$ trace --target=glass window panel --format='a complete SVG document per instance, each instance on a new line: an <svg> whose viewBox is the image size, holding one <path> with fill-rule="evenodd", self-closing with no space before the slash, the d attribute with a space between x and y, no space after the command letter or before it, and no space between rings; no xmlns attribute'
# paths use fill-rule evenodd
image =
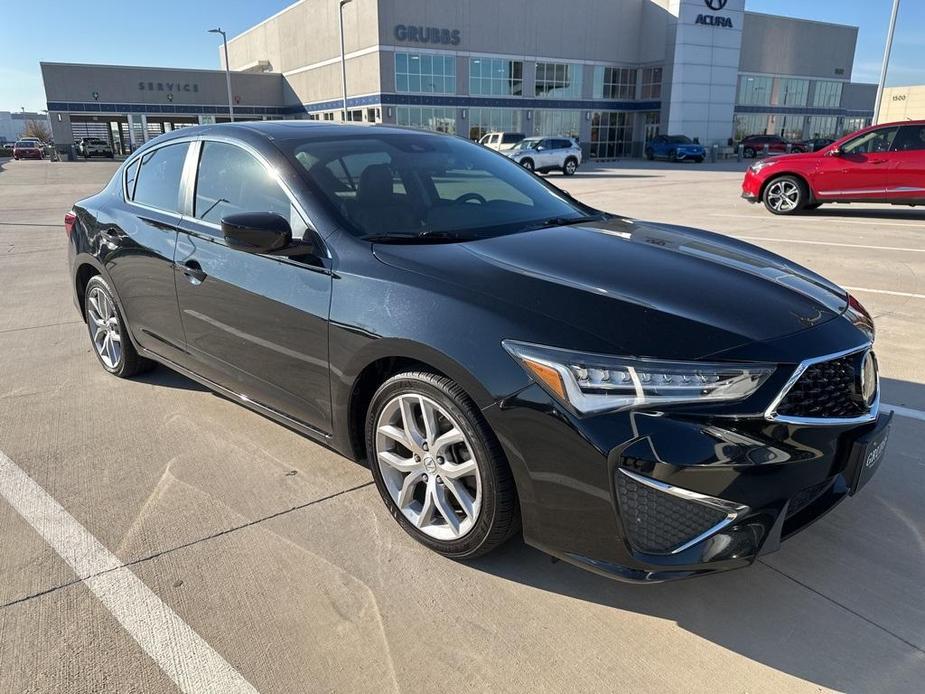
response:
<svg viewBox="0 0 925 694"><path fill-rule="evenodd" d="M172 212L179 212L179 199L180 179L188 147L187 143L162 147L147 154L142 158L141 166L135 186L134 201L152 207Z"/></svg>

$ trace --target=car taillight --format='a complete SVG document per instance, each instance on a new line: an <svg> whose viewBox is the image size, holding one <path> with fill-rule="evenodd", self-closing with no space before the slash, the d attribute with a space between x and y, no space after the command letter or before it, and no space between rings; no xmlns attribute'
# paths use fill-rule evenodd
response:
<svg viewBox="0 0 925 694"><path fill-rule="evenodd" d="M70 211L65 214L64 220L64 224L67 236L70 238L77 220L77 217L75 213Z"/></svg>

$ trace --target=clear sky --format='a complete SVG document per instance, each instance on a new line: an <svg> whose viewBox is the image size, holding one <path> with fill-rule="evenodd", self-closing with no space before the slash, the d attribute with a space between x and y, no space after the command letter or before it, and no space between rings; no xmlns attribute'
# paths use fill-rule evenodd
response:
<svg viewBox="0 0 925 694"><path fill-rule="evenodd" d="M219 24L231 37L289 5L291 0L166 0L138 3L121 0L31 0L15 4L16 12L0 11L4 26L0 44L0 110L39 110L46 107L38 61L77 62L171 67L218 68L220 37L205 32ZM748 10L858 25L860 32L854 74L854 81L877 81L892 0L746 0ZM925 1L903 0L889 79L891 85L925 84L925 29ZM13 25L36 21L39 31L16 30ZM473 3L480 0L458 0Z"/></svg>

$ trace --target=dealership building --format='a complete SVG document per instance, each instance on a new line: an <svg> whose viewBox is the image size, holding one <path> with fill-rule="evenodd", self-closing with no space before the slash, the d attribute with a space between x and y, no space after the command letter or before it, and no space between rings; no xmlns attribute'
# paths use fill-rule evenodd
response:
<svg viewBox="0 0 925 694"><path fill-rule="evenodd" d="M776 133L790 139L839 135L870 123L877 87L851 82L858 27L748 12L745 0L513 0L500 3L484 0L354 0L343 7L348 120L416 126L476 138L491 130L578 136L589 157L600 159L641 155L644 141L658 133L685 134L705 144L723 146L750 134ZM54 139L60 146L86 136L107 137L123 153L165 131L194 124L229 120L225 71L41 63ZM302 0L231 39L228 45L235 119L343 119L338 0Z"/></svg>

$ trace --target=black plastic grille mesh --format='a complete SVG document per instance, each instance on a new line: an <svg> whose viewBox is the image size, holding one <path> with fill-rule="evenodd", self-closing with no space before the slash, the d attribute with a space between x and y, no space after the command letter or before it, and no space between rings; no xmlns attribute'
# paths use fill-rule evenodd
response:
<svg viewBox="0 0 925 694"><path fill-rule="evenodd" d="M821 496L832 483L831 478L817 484L802 490L791 498L787 511L787 518L792 517L809 506Z"/></svg>
<svg viewBox="0 0 925 694"><path fill-rule="evenodd" d="M724 512L699 503L682 499L638 482L617 471L616 478L620 507L626 532L631 544L639 551L650 553L668 553L717 525L727 517Z"/></svg>
<svg viewBox="0 0 925 694"><path fill-rule="evenodd" d="M777 414L784 416L818 418L852 418L864 415L868 410L859 391L859 375L864 356L863 352L809 366L778 406Z"/></svg>

